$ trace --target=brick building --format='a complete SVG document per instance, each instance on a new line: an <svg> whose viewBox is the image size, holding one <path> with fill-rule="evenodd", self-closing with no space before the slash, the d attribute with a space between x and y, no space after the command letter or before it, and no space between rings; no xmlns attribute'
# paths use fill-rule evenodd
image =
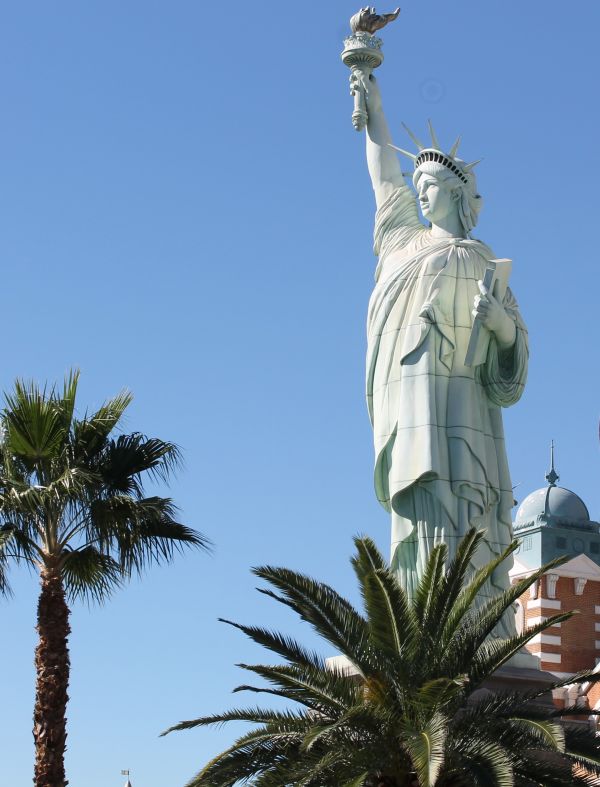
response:
<svg viewBox="0 0 600 787"><path fill-rule="evenodd" d="M545 574L517 603L517 626L520 630L526 625L532 625L559 612L577 610L578 614L566 622L553 626L533 639L526 650L540 660L540 668L563 679L576 672L600 666L600 524L592 520L585 504L576 493L556 485L559 478L553 466L547 476L548 486L529 495L518 508L514 524L515 535L522 541L510 574L513 581L526 576L554 558L565 555L569 557L567 562ZM600 708L600 686L586 686L580 690L576 685L555 693L554 702L559 705L581 704L583 713L590 708Z"/></svg>

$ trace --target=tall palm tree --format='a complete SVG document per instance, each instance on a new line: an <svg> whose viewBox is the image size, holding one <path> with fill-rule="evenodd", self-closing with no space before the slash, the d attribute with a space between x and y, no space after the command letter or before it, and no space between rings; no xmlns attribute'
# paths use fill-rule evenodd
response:
<svg viewBox="0 0 600 787"><path fill-rule="evenodd" d="M5 408L0 414L0 592L10 593L6 570L11 562L30 564L39 572L41 586L37 614L38 644L34 655L37 675L33 733L35 742L35 787L62 787L67 784L64 767L66 740L66 709L70 665L68 647L70 601L79 598L102 601L134 573L141 573L149 564L170 560L185 547L208 548L207 539L175 520L177 510L171 498L144 495L143 477L165 482L181 460L175 444L137 433L114 435L132 398L127 391L109 400L94 413L76 416L76 397L79 374L73 371L65 380L63 390L41 388L36 384L17 381L12 392L5 395Z"/></svg>
<svg viewBox="0 0 600 787"><path fill-rule="evenodd" d="M551 688L600 678L583 673L540 691L492 694L481 685L538 633L546 627L568 619L572 613L558 614L510 639L498 639L492 635L500 619L527 587L558 562L554 561L481 606L475 606L475 599L494 571L517 547L516 541L500 557L471 575L469 567L483 535L473 529L462 541L455 558L448 566L446 545L434 548L414 599L410 600L370 539L355 539L357 552L352 561L364 602L364 615L328 585L289 570L265 566L253 572L272 587L260 591L292 609L352 665L351 670L333 666L289 637L262 628L231 623L256 642L277 654L285 663L274 666L242 664L238 666L271 684L258 687L243 685L236 689L270 694L294 702L286 709L244 708L183 722L170 729L179 730L231 721L246 721L258 725L204 767L188 787L231 787L242 783L259 787L520 787L560 787L597 783L600 776L600 744L589 728L562 723L581 712L581 708L549 709L539 698Z"/></svg>

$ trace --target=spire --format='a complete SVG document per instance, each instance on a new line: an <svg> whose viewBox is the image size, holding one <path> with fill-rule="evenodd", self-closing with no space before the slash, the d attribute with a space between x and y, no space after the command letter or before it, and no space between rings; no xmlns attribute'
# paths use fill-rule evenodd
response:
<svg viewBox="0 0 600 787"><path fill-rule="evenodd" d="M551 444L551 468L549 472L545 476L550 486L555 486L557 481L559 480L559 476L556 471L554 465L554 442L552 439Z"/></svg>

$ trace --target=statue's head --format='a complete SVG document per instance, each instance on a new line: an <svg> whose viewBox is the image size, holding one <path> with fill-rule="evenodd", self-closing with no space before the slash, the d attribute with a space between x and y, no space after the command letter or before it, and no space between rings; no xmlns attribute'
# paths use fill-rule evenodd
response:
<svg viewBox="0 0 600 787"><path fill-rule="evenodd" d="M482 206L482 199L477 190L476 178L472 170L478 162L469 164L456 157L460 137L455 143L448 155L442 151L432 126L429 122L432 140L432 147L426 147L407 129L409 134L419 149L418 155L397 148L414 161L413 183L417 192L423 216L434 225L453 215L458 217L466 234L470 233L477 223L479 212Z"/></svg>
<svg viewBox="0 0 600 787"><path fill-rule="evenodd" d="M476 225L482 204L482 198L477 192L475 176L471 173L460 172L463 177L456 174L450 167L438 160L425 160L416 167L413 177L413 183L417 192L420 206L424 217L433 224L438 224L452 214L457 214L466 234L470 233ZM445 157L440 151L428 150L422 152L430 153L438 159ZM453 159L453 166L464 164L460 159Z"/></svg>

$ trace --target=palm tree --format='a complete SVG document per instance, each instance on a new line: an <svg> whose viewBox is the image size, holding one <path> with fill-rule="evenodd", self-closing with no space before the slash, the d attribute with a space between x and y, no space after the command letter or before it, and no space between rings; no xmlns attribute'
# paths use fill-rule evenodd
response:
<svg viewBox="0 0 600 787"><path fill-rule="evenodd" d="M187 787L231 787L242 783L260 787L467 787L557 787L591 784L600 777L600 745L589 729L563 723L581 712L581 708L550 709L539 699L549 690L492 694L482 684L542 629L568 619L572 613L558 614L508 640L492 636L501 617L534 581L560 561L554 561L481 606L474 605L478 593L499 565L518 547L516 541L499 558L472 574L469 568L483 534L473 529L462 541L454 560L447 566L447 547L434 547L414 599L410 600L370 539L355 539L357 552L352 561L364 602L364 615L328 585L284 568L262 567L253 572L272 587L260 591L292 609L353 666L350 670L333 666L291 638L263 628L230 623L256 642L272 651L286 662L275 666L242 664L238 666L271 684L260 687L244 685L234 689L271 694L295 703L286 709L243 708L179 723L172 730L243 720L258 725L206 765ZM600 679L590 673L581 674L549 687Z"/></svg>
<svg viewBox="0 0 600 787"><path fill-rule="evenodd" d="M64 767L67 692L69 677L69 601L79 598L101 602L134 573L140 573L151 564L170 560L185 547L209 548L207 539L175 520L177 510L171 498L144 495L143 477L165 482L181 460L175 444L137 433L114 435L133 396L127 392L120 393L90 415L76 416L76 397L79 374L73 371L65 380L63 390L41 388L33 383L16 382L13 391L5 395L5 408L0 414L0 592L10 593L7 572L10 562L30 564L39 572L41 586L37 615L38 642L35 655L37 679L34 715L35 787L62 787L67 784Z"/></svg>

